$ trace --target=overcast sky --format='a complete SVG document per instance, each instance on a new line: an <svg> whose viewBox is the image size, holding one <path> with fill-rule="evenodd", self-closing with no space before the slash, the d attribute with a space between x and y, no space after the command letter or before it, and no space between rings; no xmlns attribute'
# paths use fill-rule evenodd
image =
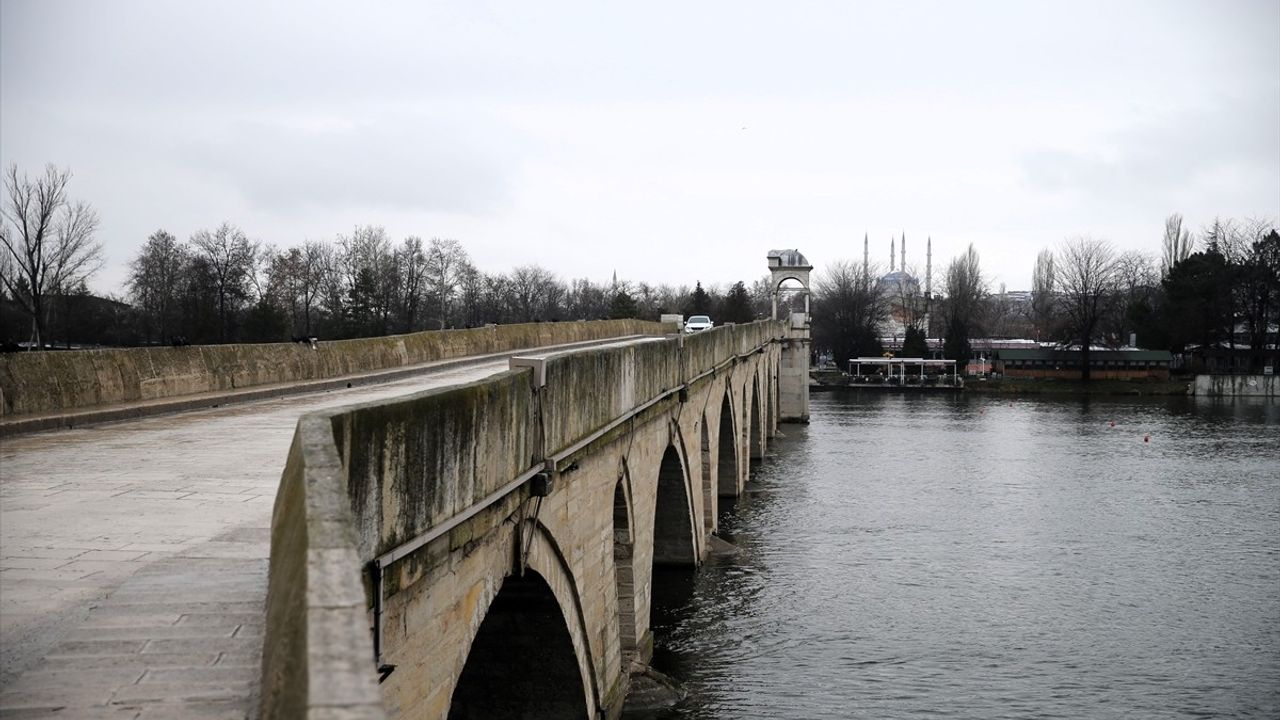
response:
<svg viewBox="0 0 1280 720"><path fill-rule="evenodd" d="M750 281L764 274L769 248L799 247L818 268L836 258L861 259L863 232L870 234L873 259L887 264L890 236L907 233L909 264L923 267L925 238L933 237L935 279L948 259L973 242L995 287L1027 288L1036 251L1082 233L1158 253L1164 216L1180 211L1196 229L1215 217L1280 217L1280 1L1170 2L493 3L80 2L3 0L0 12L0 161L35 175L48 162L72 169L71 194L98 209L108 262L90 287L121 293L129 261L150 233L161 227L183 238L228 219L257 239L280 246L336 236L359 224L383 225L396 242L408 235L458 238L481 269L492 272L536 262L564 277L623 278L680 284Z"/></svg>

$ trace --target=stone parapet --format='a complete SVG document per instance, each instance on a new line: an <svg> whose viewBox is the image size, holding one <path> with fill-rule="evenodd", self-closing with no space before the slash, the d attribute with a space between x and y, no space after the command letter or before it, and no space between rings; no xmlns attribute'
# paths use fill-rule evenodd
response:
<svg viewBox="0 0 1280 720"><path fill-rule="evenodd" d="M266 385L332 378L440 360L495 353L535 346L569 343L633 335L655 335L674 328L640 320L611 320L490 326L472 329L432 331L385 337L303 343L244 344L11 353L0 355L0 416L11 417L248 388Z"/></svg>
<svg viewBox="0 0 1280 720"><path fill-rule="evenodd" d="M308 416L299 421L274 508L263 658L261 714L263 718L341 717L356 720L384 720L385 715L376 683L372 643L367 628L367 601L359 570L361 566L342 468L330 424L325 417Z"/></svg>

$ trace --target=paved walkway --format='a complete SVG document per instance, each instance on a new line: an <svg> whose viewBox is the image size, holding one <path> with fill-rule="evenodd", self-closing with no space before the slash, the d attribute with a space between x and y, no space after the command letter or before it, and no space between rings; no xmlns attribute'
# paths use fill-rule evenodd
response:
<svg viewBox="0 0 1280 720"><path fill-rule="evenodd" d="M397 396L416 391L474 380L507 369L506 358L440 370L384 384L296 396L110 424L0 439L0 718L244 718L256 716L271 516L274 497L299 414L318 409Z"/></svg>

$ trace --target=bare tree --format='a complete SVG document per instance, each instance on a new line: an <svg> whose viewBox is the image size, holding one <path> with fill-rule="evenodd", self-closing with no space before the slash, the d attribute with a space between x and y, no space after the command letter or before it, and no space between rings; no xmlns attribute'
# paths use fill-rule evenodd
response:
<svg viewBox="0 0 1280 720"><path fill-rule="evenodd" d="M830 351L835 362L842 367L851 357L879 355L882 349L879 339L879 327L889 315L889 297L881 291L878 282L879 268L866 268L862 264L840 260L829 264L815 279L812 303L814 343L816 348Z"/></svg>
<svg viewBox="0 0 1280 720"><path fill-rule="evenodd" d="M426 272L427 288L437 303L439 325L441 329L446 327L450 304L456 292L459 279L459 272L468 259L466 251L458 240L448 239L432 238L426 252Z"/></svg>
<svg viewBox="0 0 1280 720"><path fill-rule="evenodd" d="M566 308L570 318L575 319L592 319L606 317L609 311L609 300L606 287L593 284L589 279L576 279L571 282L569 290L566 296Z"/></svg>
<svg viewBox="0 0 1280 720"><path fill-rule="evenodd" d="M297 270L299 279L299 305L303 314L303 330L305 335L310 336L313 332L313 314L316 310L324 287L328 256L332 254L332 249L328 244L321 241L305 241Z"/></svg>
<svg viewBox="0 0 1280 720"><path fill-rule="evenodd" d="M320 304L326 316L328 331L340 335L347 301L346 280L343 258L336 245L327 242L321 244L322 251L318 258L320 285Z"/></svg>
<svg viewBox="0 0 1280 720"><path fill-rule="evenodd" d="M1277 355L1275 341L1268 338L1274 336L1274 323L1280 319L1280 236L1273 221L1261 219L1249 219L1244 222L1243 234L1247 242L1247 253L1233 270L1234 305L1238 310L1238 319L1248 339L1252 365L1255 371L1267 364L1268 352L1274 359Z"/></svg>
<svg viewBox="0 0 1280 720"><path fill-rule="evenodd" d="M395 262L399 268L398 277L400 282L399 297L402 330L406 332L417 330L417 320L423 300L427 279L428 265L427 258L422 239L416 236L410 236L405 239L395 253Z"/></svg>
<svg viewBox="0 0 1280 720"><path fill-rule="evenodd" d="M219 320L219 337L221 342L227 342L229 319L249 295L249 287L258 250L257 245L250 242L241 230L228 222L224 222L213 232L206 230L197 231L191 238L192 244L203 257L212 276L217 296Z"/></svg>
<svg viewBox="0 0 1280 720"><path fill-rule="evenodd" d="M1036 339L1041 340L1050 335L1055 309L1055 285L1054 256L1051 250L1045 249L1038 253L1033 271L1031 309L1032 318Z"/></svg>
<svg viewBox="0 0 1280 720"><path fill-rule="evenodd" d="M459 270L459 297L462 308L462 323L468 327L476 327L486 322L486 314L487 310L485 290L486 285L484 275L467 261Z"/></svg>
<svg viewBox="0 0 1280 720"><path fill-rule="evenodd" d="M986 280L981 271L978 253L970 244L964 253L950 262L944 276L944 322L945 326L944 355L960 364L967 363L971 356L969 340L977 332L981 325L983 303L988 293Z"/></svg>
<svg viewBox="0 0 1280 720"><path fill-rule="evenodd" d="M348 322L347 333L352 336L369 336L384 335L389 331L390 317L399 285L398 270L385 228L370 225L356 227L351 235L338 237L339 252L346 285L347 302L345 308Z"/></svg>
<svg viewBox="0 0 1280 720"><path fill-rule="evenodd" d="M302 247L294 247L274 255L267 263L267 275L268 295L283 306L288 315L291 332L294 336L310 337L313 333L313 318L323 286L324 276L324 255L329 246L319 241L305 241Z"/></svg>
<svg viewBox="0 0 1280 720"><path fill-rule="evenodd" d="M1183 228L1183 217L1179 214L1173 213L1165 220L1165 231L1162 246L1162 252L1160 272L1162 278L1167 277L1171 268L1176 264L1184 260L1191 254L1193 242L1189 231Z"/></svg>
<svg viewBox="0 0 1280 720"><path fill-rule="evenodd" d="M1150 254L1139 251L1127 251L1117 257L1115 263L1117 296L1109 328L1111 335L1109 345L1120 346L1127 344L1134 329L1137 310L1142 305L1150 306L1151 299L1155 295L1160 279L1154 259Z"/></svg>
<svg viewBox="0 0 1280 720"><path fill-rule="evenodd" d="M1064 340L1069 344L1079 344L1081 350L1082 380L1090 380L1090 346L1097 337L1100 324L1108 312L1116 295L1118 274L1115 251L1109 242L1091 238L1080 237L1066 240L1059 248L1055 282L1062 294L1062 303L1064 322Z"/></svg>
<svg viewBox="0 0 1280 720"><path fill-rule="evenodd" d="M482 301L480 306L482 310L481 317L485 323L505 323L513 316L512 281L503 274L495 274L479 273Z"/></svg>
<svg viewBox="0 0 1280 720"><path fill-rule="evenodd" d="M922 331L928 310L927 300L917 279L917 267L908 268L904 267L902 277L891 289L890 310L891 318L899 323L905 332L912 331Z"/></svg>
<svg viewBox="0 0 1280 720"><path fill-rule="evenodd" d="M1212 222L1201 231L1206 252L1219 254L1230 264L1239 263L1248 253L1247 231L1240 223L1230 218L1224 219L1216 217Z"/></svg>
<svg viewBox="0 0 1280 720"><path fill-rule="evenodd" d="M1001 283L997 292L992 293L988 296L983 315L986 320L985 324L988 336L996 338L1006 338L1016 336L1020 319L1023 314L1017 303L1009 296L1006 283Z"/></svg>
<svg viewBox="0 0 1280 720"><path fill-rule="evenodd" d="M130 264L130 273L127 283L131 299L142 315L146 326L145 337L166 342L172 340L177 326L176 312L179 304L179 293L189 261L189 250L171 234L164 230L157 230L147 240L143 248Z"/></svg>
<svg viewBox="0 0 1280 720"><path fill-rule="evenodd" d="M11 297L19 303L31 318L35 347L43 347L49 310L47 298L79 285L100 268L103 260L102 245L93 239L98 225L97 213L87 203L69 201L65 190L72 174L67 170L60 170L51 164L47 165L44 175L33 180L12 164L5 175L6 194L0 224L0 243L5 260L0 278Z"/></svg>
<svg viewBox="0 0 1280 720"><path fill-rule="evenodd" d="M517 321L524 322L547 319L548 315L553 314L565 291L552 272L535 265L519 266L513 270L508 283L509 300Z"/></svg>

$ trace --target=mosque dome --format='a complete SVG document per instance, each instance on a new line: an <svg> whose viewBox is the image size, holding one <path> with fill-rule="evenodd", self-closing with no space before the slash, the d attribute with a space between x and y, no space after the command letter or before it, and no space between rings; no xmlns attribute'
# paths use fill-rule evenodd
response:
<svg viewBox="0 0 1280 720"><path fill-rule="evenodd" d="M911 294L918 294L920 290L920 282L916 277L905 271L897 270L881 276L878 283L881 292L890 296L896 296L902 293Z"/></svg>

